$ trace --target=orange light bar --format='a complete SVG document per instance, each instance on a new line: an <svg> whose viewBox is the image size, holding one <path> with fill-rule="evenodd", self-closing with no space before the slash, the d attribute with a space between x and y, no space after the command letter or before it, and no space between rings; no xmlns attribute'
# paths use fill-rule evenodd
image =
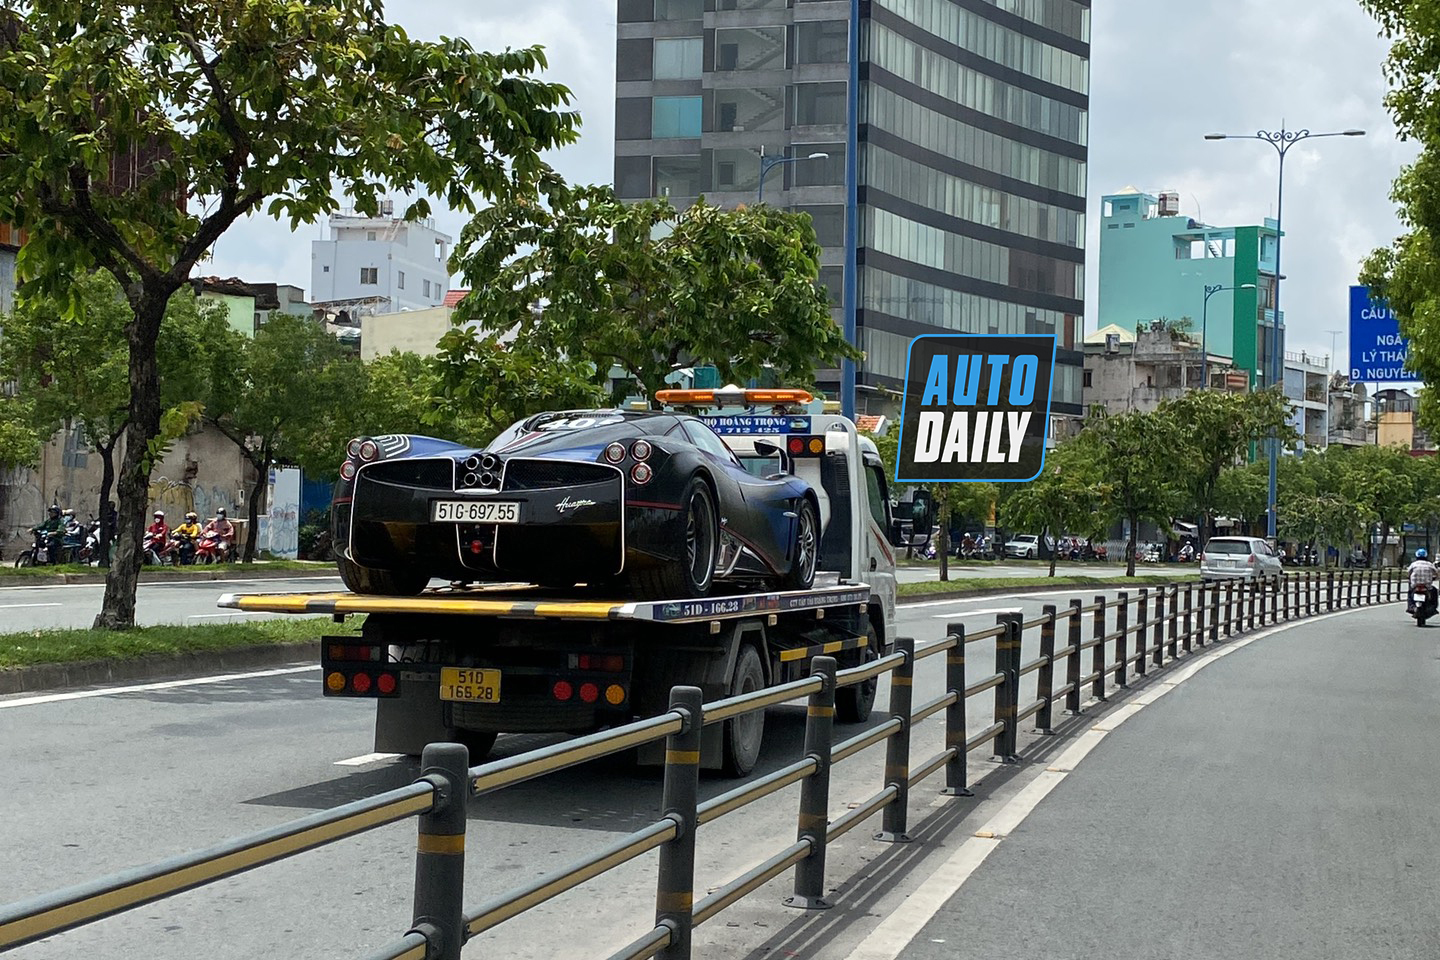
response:
<svg viewBox="0 0 1440 960"><path fill-rule="evenodd" d="M811 393L802 389L718 389L695 389L689 390L672 389L657 391L655 397L661 404L677 406L713 406L726 404L733 405L808 403L815 399Z"/></svg>

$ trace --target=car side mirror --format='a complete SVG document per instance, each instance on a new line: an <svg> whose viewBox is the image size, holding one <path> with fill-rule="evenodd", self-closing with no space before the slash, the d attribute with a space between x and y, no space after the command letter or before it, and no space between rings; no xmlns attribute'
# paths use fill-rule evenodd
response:
<svg viewBox="0 0 1440 960"><path fill-rule="evenodd" d="M767 458L774 457L778 458L781 474L789 474L793 472L788 454L780 445L764 440L755 440L752 445L755 452L759 455Z"/></svg>

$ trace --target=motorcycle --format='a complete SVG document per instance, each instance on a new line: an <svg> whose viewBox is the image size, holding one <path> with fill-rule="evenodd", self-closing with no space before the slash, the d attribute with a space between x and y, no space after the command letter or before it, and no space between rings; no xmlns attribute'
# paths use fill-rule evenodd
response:
<svg viewBox="0 0 1440 960"><path fill-rule="evenodd" d="M1427 620L1435 616L1437 611L1437 604L1440 604L1440 593L1433 584L1428 586L1421 584L1410 587L1410 600L1408 612L1416 621L1417 626L1424 627Z"/></svg>
<svg viewBox="0 0 1440 960"><path fill-rule="evenodd" d="M175 565L192 565L196 563L198 548L197 542L194 537L183 535L175 535L170 539L170 552Z"/></svg>
<svg viewBox="0 0 1440 960"><path fill-rule="evenodd" d="M143 562L147 564L163 565L170 562L170 544L167 538L151 532L146 532L142 541L142 554Z"/></svg>
<svg viewBox="0 0 1440 960"><path fill-rule="evenodd" d="M205 531L197 542L194 562L206 565L230 561L232 548L229 542L214 531Z"/></svg>
<svg viewBox="0 0 1440 960"><path fill-rule="evenodd" d="M59 563L59 559L51 535L36 529L31 531L34 539L31 547L21 552L15 562L15 568L21 568Z"/></svg>

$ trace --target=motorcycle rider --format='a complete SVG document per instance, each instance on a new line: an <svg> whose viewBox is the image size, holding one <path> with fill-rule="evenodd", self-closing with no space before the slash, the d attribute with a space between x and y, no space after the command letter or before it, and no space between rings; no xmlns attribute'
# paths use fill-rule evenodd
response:
<svg viewBox="0 0 1440 960"><path fill-rule="evenodd" d="M216 516L207 522L205 533L213 533L227 544L227 553L226 560L233 560L235 552L235 528L233 523L228 519L226 510L223 506L216 509Z"/></svg>
<svg viewBox="0 0 1440 960"><path fill-rule="evenodd" d="M32 534L39 534L44 536L47 544L49 562L58 564L60 560L60 550L65 524L60 506L53 504L48 509L48 518L32 529Z"/></svg>
<svg viewBox="0 0 1440 960"><path fill-rule="evenodd" d="M1415 551L1415 560L1406 568L1410 590L1407 595L1407 612L1413 614L1415 609L1414 588L1422 585L1427 588L1427 595L1431 604L1436 603L1437 595L1436 580L1440 573L1435 564L1428 560L1428 553L1423 547Z"/></svg>
<svg viewBox="0 0 1440 960"><path fill-rule="evenodd" d="M195 554L197 542L202 532L197 513L192 511L185 514L184 522L176 527L173 532L173 536L176 541L181 564L191 563Z"/></svg>
<svg viewBox="0 0 1440 960"><path fill-rule="evenodd" d="M146 534L152 537L153 549L156 555L162 557L168 552L170 531L165 521L165 513L161 510L156 510L153 515L154 522L146 528Z"/></svg>

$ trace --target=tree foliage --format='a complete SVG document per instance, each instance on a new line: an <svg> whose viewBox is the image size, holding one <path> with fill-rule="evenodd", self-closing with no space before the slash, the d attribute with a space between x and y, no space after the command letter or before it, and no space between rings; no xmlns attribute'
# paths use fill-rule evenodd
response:
<svg viewBox="0 0 1440 960"><path fill-rule="evenodd" d="M1102 461L1094 448L1096 437L1083 434L1059 444L1047 454L1042 474L1028 483L1020 485L1002 501L1001 514L1006 526L1012 529L1034 530L1043 536L1047 534L1057 538L1065 534L1099 539L1105 532L1105 505L1111 489L1101 470ZM1054 576L1058 550L1051 550L1049 575Z"/></svg>
<svg viewBox="0 0 1440 960"><path fill-rule="evenodd" d="M1167 530L1181 497L1175 476L1177 465L1173 453L1179 446L1179 431L1172 417L1155 412L1133 411L1114 415L1092 416L1077 440L1084 437L1082 449L1093 460L1095 472L1109 487L1100 502L1097 516L1108 526L1119 520L1129 522L1129 537L1126 549L1126 574L1133 577L1135 569L1135 550L1140 522L1152 522Z"/></svg>
<svg viewBox="0 0 1440 960"><path fill-rule="evenodd" d="M480 329L471 336L478 354L485 349L484 337L516 329L528 347L592 365L593 379L601 383L616 364L652 398L678 367L713 364L725 382L744 382L769 370L789 386L812 383L815 368L857 355L833 321L824 289L818 285L820 250L808 217L764 206L726 210L698 201L681 213L664 198L623 204L608 187L581 187L555 194L551 205L538 205L523 197L504 200L477 215L463 233L455 258L474 290L457 308L456 322L475 321Z"/></svg>
<svg viewBox="0 0 1440 960"><path fill-rule="evenodd" d="M337 189L361 211L374 214L382 195L395 190L415 196L404 215L423 218L433 195L459 211L474 212L477 199L527 193L555 182L540 153L574 139L578 118L567 110L568 90L533 77L545 62L538 48L482 54L460 39L420 42L386 21L381 0L334 0L321 4L273 0L18 0L0 9L0 220L30 231L17 261L23 293L70 302L70 278L98 267L115 276L134 316L125 328L131 391L124 464L120 474L120 539L97 627L132 626L149 469L163 443L156 343L166 304L217 239L239 218L260 210L298 226L338 209Z"/></svg>
<svg viewBox="0 0 1440 960"><path fill-rule="evenodd" d="M43 439L33 425L35 419L32 400L0 393L0 469L34 466L38 461Z"/></svg>

